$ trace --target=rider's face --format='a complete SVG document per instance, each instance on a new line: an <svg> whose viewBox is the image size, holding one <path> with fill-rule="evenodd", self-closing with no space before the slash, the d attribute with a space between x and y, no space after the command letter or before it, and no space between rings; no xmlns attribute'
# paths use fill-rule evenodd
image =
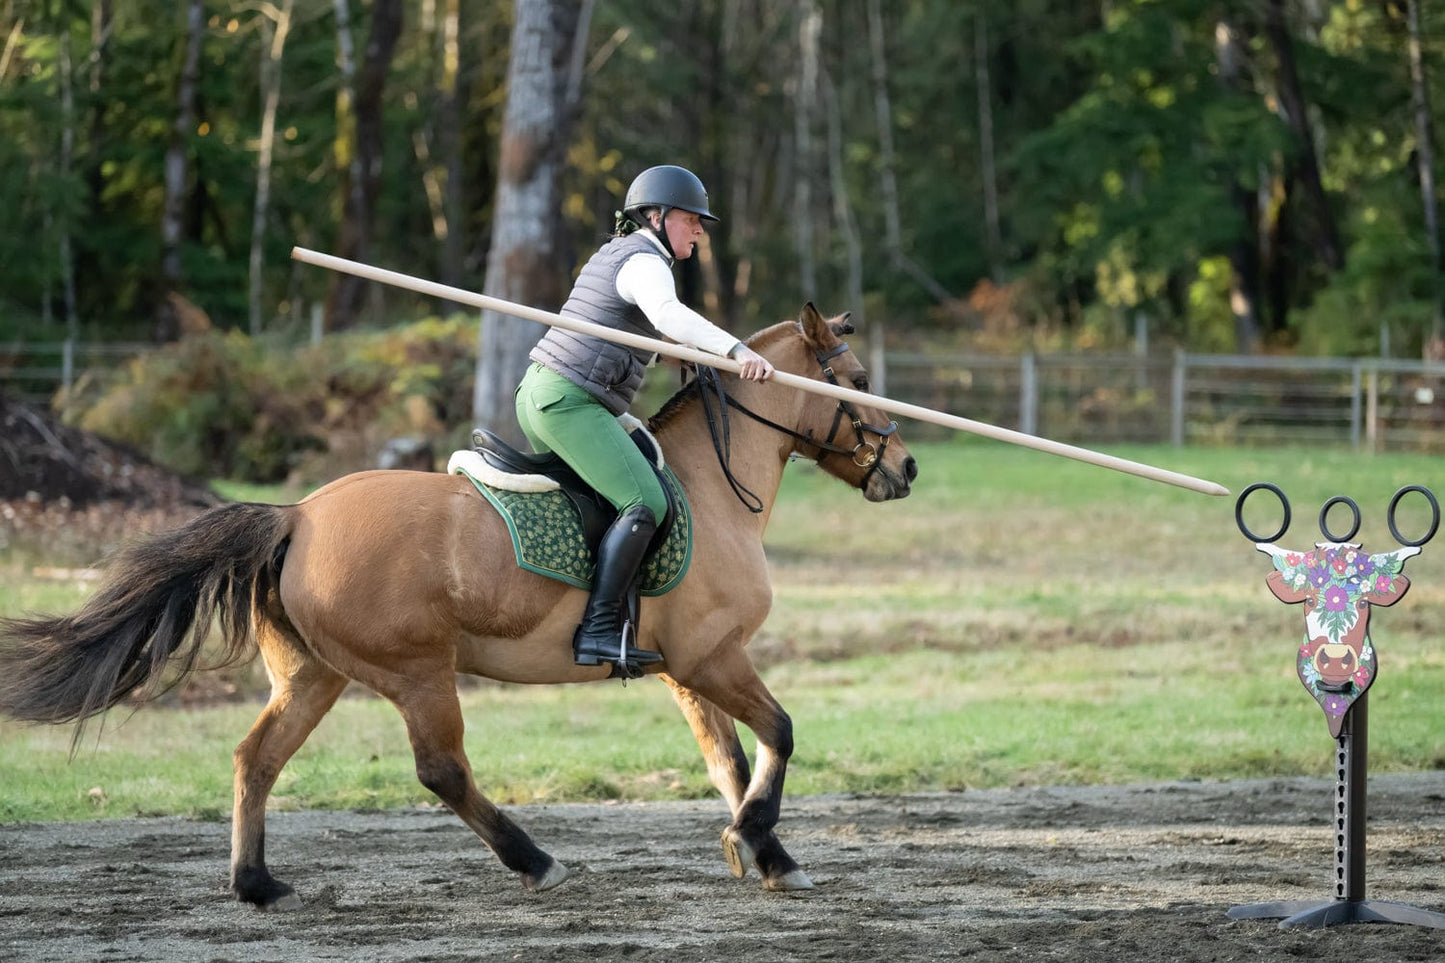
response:
<svg viewBox="0 0 1445 963"><path fill-rule="evenodd" d="M676 258L682 260L691 256L697 242L703 234L701 217L696 213L672 208L667 214L664 222L667 239Z"/></svg>

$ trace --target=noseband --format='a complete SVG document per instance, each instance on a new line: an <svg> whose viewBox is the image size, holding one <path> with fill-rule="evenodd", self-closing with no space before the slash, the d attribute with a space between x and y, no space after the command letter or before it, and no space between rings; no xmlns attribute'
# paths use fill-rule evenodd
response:
<svg viewBox="0 0 1445 963"><path fill-rule="evenodd" d="M856 466L869 469L860 482L860 488L865 488L869 479L878 466L890 439L898 431L899 425L892 420L885 428L863 423L850 401L840 399L835 412L834 420L826 440L822 442L813 441L810 432L807 438L784 428L789 433L821 449L816 460L820 463L828 454L848 454ZM833 358L850 350L846 341L826 353L819 351L816 356L826 379L832 385L841 387L829 362ZM852 425L857 443L851 450L839 447L833 441L844 417L848 418ZM879 436L880 444L875 446L865 440L864 435L865 430Z"/></svg>
<svg viewBox="0 0 1445 963"><path fill-rule="evenodd" d="M739 500L754 513L762 512L761 500L737 481L730 471L730 435L727 425L726 408L730 406L754 420L819 450L814 460L819 464L830 455L848 456L856 467L867 469L859 483L859 489L865 489L874 472L879 468L888 443L900 426L892 420L885 428L862 422L852 402L840 399L827 437L820 441L810 432L802 433L773 421L751 410L725 392L716 368L695 365L696 380L716 452L725 475ZM815 353L827 382L841 388L830 360L850 350L845 341L830 350ZM852 425L856 442L851 448L836 444L835 439L845 417ZM876 445L865 440L864 432L875 434L880 442Z"/></svg>

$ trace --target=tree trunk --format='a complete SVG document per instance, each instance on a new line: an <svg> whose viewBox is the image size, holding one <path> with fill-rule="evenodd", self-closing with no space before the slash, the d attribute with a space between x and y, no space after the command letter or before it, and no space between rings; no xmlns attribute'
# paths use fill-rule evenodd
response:
<svg viewBox="0 0 1445 963"><path fill-rule="evenodd" d="M249 331L254 336L261 334L265 228L269 206L276 116L280 97L282 57L290 27L294 0L283 0L280 9L272 8L276 22L271 21L272 12L261 11L263 44L260 83L263 106L257 165L257 177L249 265Z"/></svg>
<svg viewBox="0 0 1445 963"><path fill-rule="evenodd" d="M1270 335L1281 335L1287 330L1290 298L1291 265L1289 253L1293 248L1290 213L1293 185L1286 170L1274 169L1261 172L1261 184L1257 193L1256 208L1258 218L1259 284L1261 291L1259 317L1262 329Z"/></svg>
<svg viewBox="0 0 1445 963"><path fill-rule="evenodd" d="M1229 248L1228 257L1231 268L1230 295L1230 307L1235 320L1235 350L1242 354L1253 353L1259 346L1259 289L1260 267L1256 225L1257 221L1253 216L1256 209L1256 193L1237 184L1230 190L1236 206L1246 217L1247 229L1241 231L1237 241Z"/></svg>
<svg viewBox="0 0 1445 963"><path fill-rule="evenodd" d="M849 200L844 165L842 119L838 95L826 70L821 75L821 86L825 97L828 137L828 156L829 178L835 220L844 239L848 266L848 310L856 327L866 337L868 345L868 364L872 391L885 394L886 378L883 349L884 333L882 326L871 326L866 315L864 297L863 256L860 232Z"/></svg>
<svg viewBox="0 0 1445 963"><path fill-rule="evenodd" d="M980 170L983 182L985 233L985 247L991 278L996 285L1004 284L1004 274L994 139L992 103L992 86L990 74L990 48L985 11L980 7L975 16L975 77L979 113L980 153Z"/></svg>
<svg viewBox="0 0 1445 963"><path fill-rule="evenodd" d="M881 159L880 176L885 232L885 244L891 256L896 260L902 249L898 191L895 170L896 162L892 131L891 105L888 92L884 32L879 0L868 0L867 6L875 114L877 124Z"/></svg>
<svg viewBox="0 0 1445 963"><path fill-rule="evenodd" d="M759 241L769 222L775 188L787 175L785 142L790 143L793 136L770 116L759 116L757 111L738 111L739 122L725 124L719 137L726 157L717 193L727 201L722 228L713 230L708 242L726 240L726 250L733 259L726 290L719 288L727 307L715 320L726 318L730 325L739 322L753 296L752 285L756 265L765 259ZM721 4L719 27L719 72L723 77L748 76L772 90L784 90L789 66L783 51L793 51L793 34L784 26L792 11L790 4ZM734 95L726 79L722 81L719 112L728 113L727 100Z"/></svg>
<svg viewBox="0 0 1445 963"><path fill-rule="evenodd" d="M561 177L573 119L567 107L568 65L579 22L578 7L572 0L516 0L495 203L492 244L488 255L484 294L522 304L557 310L565 298L568 280L561 249L560 212ZM473 407L474 421L515 440L521 439L511 398L527 364L527 355L542 333L535 324L488 310L482 313Z"/></svg>
<svg viewBox="0 0 1445 963"><path fill-rule="evenodd" d="M438 152L444 178L441 208L446 227L446 236L443 242L441 262L443 283L455 286L461 285L466 241L461 162L461 136L462 122L458 87L461 61L460 34L460 0L445 0L441 17L443 62L437 109L439 137Z"/></svg>
<svg viewBox="0 0 1445 963"><path fill-rule="evenodd" d="M25 19L23 16L15 19L7 35L6 43L0 53L0 81L3 81L8 73L15 52L24 34Z"/></svg>
<svg viewBox="0 0 1445 963"><path fill-rule="evenodd" d="M104 77L109 39L113 28L113 13L111 0L93 0L91 20L91 51L88 58L90 70L88 84L90 101L89 132L89 161L85 176L89 197L89 211L94 214L101 211L105 180L103 147L105 104L100 95Z"/></svg>
<svg viewBox="0 0 1445 963"><path fill-rule="evenodd" d="M338 79L335 104L336 132L334 143L334 160L338 174L341 217L336 242L338 250L348 243L348 235L353 230L352 218L365 207L362 189L363 179L356 141L355 98L356 57L351 22L350 0L332 0L336 18ZM338 278L332 277L326 312L328 317L337 292Z"/></svg>
<svg viewBox="0 0 1445 963"><path fill-rule="evenodd" d="M899 196L896 175L896 155L892 134L892 115L889 94L883 19L879 0L868 0L867 8L874 98L880 145L880 175L885 224L885 242L893 267L911 277L941 303L951 299L948 291L907 256L903 250Z"/></svg>
<svg viewBox="0 0 1445 963"><path fill-rule="evenodd" d="M67 179L71 173L74 157L75 131L74 83L71 32L69 18L63 16L60 26L58 71L61 96L61 126L59 174ZM67 337L74 339L79 336L79 322L76 295L71 216L65 215L59 221L58 249L62 294L65 311Z"/></svg>
<svg viewBox="0 0 1445 963"><path fill-rule="evenodd" d="M373 0L371 8L371 27L356 80L353 116L355 124L354 162L347 167L350 183L338 240L338 256L365 262L370 259L375 201L379 193L383 170L383 121L382 102L390 66L403 25L403 0ZM358 320L369 286L361 279L339 272L333 280L327 326L334 331L351 327ZM345 0L336 0L339 14ZM379 298L380 286L370 286Z"/></svg>
<svg viewBox="0 0 1445 963"><path fill-rule="evenodd" d="M186 6L185 53L177 87L177 110L164 163L164 194L161 230L162 238L161 266L162 272L160 296L155 306L155 339L162 342L175 340L180 334L179 322L171 302L171 295L177 293L182 278L181 241L187 216L188 143L195 125L196 97L200 52L204 26L204 0L189 0Z"/></svg>
<svg viewBox="0 0 1445 963"><path fill-rule="evenodd" d="M568 69L566 92L564 98L564 108L569 118L575 118L580 108L586 69L587 39L590 33L591 22L595 11L596 0L581 0L577 21L573 33Z"/></svg>
<svg viewBox="0 0 1445 963"><path fill-rule="evenodd" d="M446 202L446 186L448 174L444 161L434 158L431 145L434 139L440 145L450 138L455 150L455 90L456 82L455 35L448 36L448 24L456 25L445 17L440 22L436 21L434 0L424 0L419 32L427 39L434 30L439 36L432 42L434 58L434 84L430 126L421 124L412 130L413 147L431 217L433 237L443 251L443 262L448 239L452 234ZM447 284L456 284L455 275L449 275L444 264L439 280ZM455 0L448 0L452 5L455 14Z"/></svg>
<svg viewBox="0 0 1445 963"><path fill-rule="evenodd" d="M1244 224L1227 252L1231 268L1230 307L1234 317L1236 350L1242 353L1251 353L1257 348L1259 340L1259 298L1258 293L1260 270L1257 194L1236 181L1230 188L1231 198ZM1220 20L1215 27L1215 52L1221 84L1227 89L1237 91L1242 83L1244 47L1233 24Z"/></svg>
<svg viewBox="0 0 1445 963"><path fill-rule="evenodd" d="M1445 310L1445 284L1442 280L1441 249L1433 160L1433 126L1430 109L1428 82L1422 52L1419 0L1407 0L1408 43L1417 144L1416 156L1429 254L1431 259L1432 299L1431 324L1427 348L1440 356L1438 349L1430 349L1429 345L1438 345L1445 331L1445 318L1441 318Z"/></svg>
<svg viewBox="0 0 1445 963"><path fill-rule="evenodd" d="M794 132L795 136L793 232L799 267L799 280L802 296L807 299L817 299L817 280L814 248L812 183L815 176L812 131L818 88L818 43L822 25L822 16L813 0L800 0L798 31L799 48L797 86L794 103Z"/></svg>
<svg viewBox="0 0 1445 963"><path fill-rule="evenodd" d="M1294 132L1299 145L1299 178L1313 213L1315 229L1311 234L1317 257L1330 268L1337 271L1344 266L1343 250L1336 225L1323 187L1312 128L1300 86L1293 51L1292 39L1286 19L1283 0L1269 0L1266 19L1266 32L1277 60L1279 101L1287 122Z"/></svg>

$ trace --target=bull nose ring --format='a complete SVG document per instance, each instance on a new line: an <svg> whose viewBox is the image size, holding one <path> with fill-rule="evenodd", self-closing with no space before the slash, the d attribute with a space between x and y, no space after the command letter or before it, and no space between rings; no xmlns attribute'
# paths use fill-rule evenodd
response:
<svg viewBox="0 0 1445 963"><path fill-rule="evenodd" d="M1291 521L1291 506L1283 491L1276 485L1266 482L1260 482L1249 485L1241 492L1236 501L1235 516L1237 526L1243 535L1250 541L1257 544L1273 543L1287 532ZM1267 537L1259 536L1250 530L1243 519L1243 507L1248 497L1256 491L1262 489L1272 492L1280 501L1283 512L1283 519L1278 531Z"/></svg>

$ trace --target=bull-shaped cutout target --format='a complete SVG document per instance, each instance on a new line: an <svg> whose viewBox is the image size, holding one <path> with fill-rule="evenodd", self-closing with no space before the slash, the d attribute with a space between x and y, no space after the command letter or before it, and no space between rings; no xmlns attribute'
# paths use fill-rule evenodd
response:
<svg viewBox="0 0 1445 963"><path fill-rule="evenodd" d="M1320 510L1319 525L1326 540L1305 551L1284 550L1275 544L1290 526L1290 505L1282 490L1270 483L1257 483L1243 490L1236 504L1236 522L1242 534L1273 559L1274 569L1265 577L1269 588L1282 602L1304 605L1306 630L1296 656L1297 676L1324 711L1336 744L1337 781L1332 804L1336 849L1333 869L1334 897L1328 902L1289 900L1234 906L1227 913L1232 920L1279 918L1281 928L1318 927L1359 922L1403 923L1445 929L1445 915L1409 905L1365 898L1365 862L1368 707L1367 690L1378 675L1378 656L1368 633L1372 605L1394 605L1411 584L1402 573L1404 562L1435 534L1441 517L1434 494L1419 486L1401 487L1388 506L1387 519L1391 533L1402 549L1370 555L1352 540L1360 525L1359 507L1344 495L1329 499ZM1283 508L1283 523L1272 536L1258 537L1244 524L1243 509L1246 498L1261 488L1275 493ZM1396 525L1396 509L1402 497L1418 491L1429 503L1432 518L1424 536L1413 540L1402 537ZM1342 503L1354 514L1349 532L1335 535L1327 525L1330 509Z"/></svg>
<svg viewBox="0 0 1445 963"><path fill-rule="evenodd" d="M1419 553L1419 547L1407 547L1387 553L1366 554L1359 544L1347 542L1319 542L1308 552L1283 549L1273 544L1256 543L1257 549L1272 556L1275 568L1265 579L1272 593L1284 603L1303 604L1306 630L1297 654L1296 669L1301 682L1324 710L1332 736L1338 737L1346 712L1375 680L1379 664L1368 632L1371 605L1389 606L1400 600L1409 587L1409 580L1401 572L1405 559Z"/></svg>
<svg viewBox="0 0 1445 963"><path fill-rule="evenodd" d="M1265 579L1276 598L1288 604L1304 604L1305 632L1296 657L1297 677L1324 710L1332 737L1338 737L1347 711L1368 689L1378 674L1378 656L1369 636L1370 606L1391 606L1400 600L1410 585L1402 571L1405 560L1417 554L1439 525L1439 507L1431 492L1418 486L1403 487L1392 499L1387 515L1391 532L1402 547L1390 552L1370 554L1352 540L1360 526L1360 510L1354 501L1341 495L1330 499L1321 507L1319 527L1326 539L1307 550L1284 549L1273 543L1289 527L1290 507L1282 491L1267 483L1258 483L1241 492L1236 509L1236 520L1242 533L1274 561L1274 569ZM1273 536L1263 539L1249 530L1242 519L1243 506L1247 497L1257 489L1271 490L1284 506L1284 522ZM1411 492L1421 492L1429 501L1434 517L1425 537L1413 540L1402 538L1396 526L1396 509L1402 497ZM1332 508L1343 503L1353 514L1351 529L1340 536L1331 531L1327 518Z"/></svg>

